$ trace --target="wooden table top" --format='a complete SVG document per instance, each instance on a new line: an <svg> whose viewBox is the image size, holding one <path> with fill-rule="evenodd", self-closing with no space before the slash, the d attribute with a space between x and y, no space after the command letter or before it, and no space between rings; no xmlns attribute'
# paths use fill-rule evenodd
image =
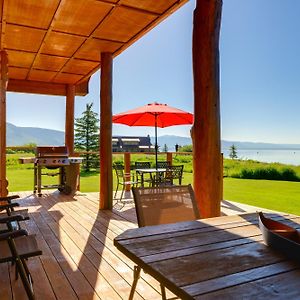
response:
<svg viewBox="0 0 300 300"><path fill-rule="evenodd" d="M247 297L253 299L280 299L300 299L300 264L289 260L279 253L268 247L263 242L262 237L258 224L258 216L254 213L236 216L230 216L187 222L131 229L118 236L114 241L116 247L138 265L163 284L176 295L184 299L215 299L220 297L227 299L243 299ZM265 215L297 228L300 228L300 217L289 215L267 214Z"/></svg>

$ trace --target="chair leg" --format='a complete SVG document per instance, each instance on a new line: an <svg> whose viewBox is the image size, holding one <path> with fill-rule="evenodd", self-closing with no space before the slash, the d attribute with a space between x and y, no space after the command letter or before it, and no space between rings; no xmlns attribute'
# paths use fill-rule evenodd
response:
<svg viewBox="0 0 300 300"><path fill-rule="evenodd" d="M134 266L134 278L131 289L130 294L128 299L131 300L132 300L134 295L138 280L140 277L141 267L137 266Z"/></svg>
<svg viewBox="0 0 300 300"><path fill-rule="evenodd" d="M115 199L118 191L119 183L117 183L116 191L115 192L114 197Z"/></svg>
<svg viewBox="0 0 300 300"><path fill-rule="evenodd" d="M125 185L123 185L122 188L121 196L120 197L120 201L122 202L123 195L125 190Z"/></svg>

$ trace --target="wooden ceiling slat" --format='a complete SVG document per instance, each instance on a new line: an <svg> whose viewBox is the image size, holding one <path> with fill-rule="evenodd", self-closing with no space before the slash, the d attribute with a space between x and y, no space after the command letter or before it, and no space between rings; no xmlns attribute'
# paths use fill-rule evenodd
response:
<svg viewBox="0 0 300 300"><path fill-rule="evenodd" d="M152 0L145 1L137 0L121 0L119 4L124 5L132 7L141 9L147 11L159 14L163 13L178 1L176 0L166 0L162 1Z"/></svg>
<svg viewBox="0 0 300 300"><path fill-rule="evenodd" d="M86 39L80 36L79 36L61 33L51 31L48 35L47 38L41 48L40 53L46 54L50 54L58 56L68 57L72 57L72 56L85 40Z"/></svg>
<svg viewBox="0 0 300 300"><path fill-rule="evenodd" d="M62 57L57 57L41 54L36 58L36 59L33 65L33 68L38 69L48 70L53 71L59 71L64 65L67 62L68 58Z"/></svg>
<svg viewBox="0 0 300 300"><path fill-rule="evenodd" d="M9 67L9 80L15 79L13 86L16 91L18 83L22 91L26 90L24 82L31 82L29 90L33 90L37 93L46 91L49 86L39 89L36 84L51 81L57 89L53 93L64 94L64 84L83 84L82 94L86 91L85 85L90 76L98 70L102 52L111 52L114 57L118 55L188 0L44 0L0 0L0 12L1 49L8 51ZM51 88L47 93L51 93Z"/></svg>
<svg viewBox="0 0 300 300"><path fill-rule="evenodd" d="M60 83L74 84L79 81L82 77L82 75L73 74L65 73L58 73L54 79L53 78L53 82Z"/></svg>
<svg viewBox="0 0 300 300"><path fill-rule="evenodd" d="M65 1L62 3L62 7L55 21L55 25L53 26L53 30L82 35L89 36L99 23L109 12L113 8L112 4L91 0L77 0L75 1Z"/></svg>
<svg viewBox="0 0 300 300"><path fill-rule="evenodd" d="M94 34L95 37L106 39L110 39L115 41L126 42L154 20L156 19L156 16L149 14L130 9L125 7L119 7L115 8L111 14L107 17L95 31Z"/></svg>
<svg viewBox="0 0 300 300"><path fill-rule="evenodd" d="M56 10L60 1L61 0L45 0L41 1L31 0L6 0L8 7L7 18L7 22L10 23L22 25L44 29L48 28L52 19L52 17Z"/></svg>
<svg viewBox="0 0 300 300"><path fill-rule="evenodd" d="M32 80L45 82L49 82L56 76L56 72L54 72L42 70L31 69L29 74L28 77L29 80Z"/></svg>
<svg viewBox="0 0 300 300"><path fill-rule="evenodd" d="M62 70L62 72L68 73L79 74L84 75L92 70L98 66L99 66L99 62L95 62L87 61L76 59L66 64Z"/></svg>
<svg viewBox="0 0 300 300"><path fill-rule="evenodd" d="M100 58L101 52L109 52L113 53L123 45L123 43L108 41L93 38L88 40L87 40L75 54L75 58L80 58L89 60L93 60L99 62L100 62Z"/></svg>
<svg viewBox="0 0 300 300"><path fill-rule="evenodd" d="M35 55L35 53L29 52L17 51L11 50L7 50L9 60L8 63L9 66L18 67L29 68L31 65L34 59Z"/></svg>
<svg viewBox="0 0 300 300"><path fill-rule="evenodd" d="M36 29L21 26L6 24L6 30L4 38L4 42L5 48L17 50L23 50L31 52L37 52L42 42L46 32L44 30Z"/></svg>
<svg viewBox="0 0 300 300"><path fill-rule="evenodd" d="M13 67L9 67L9 71L8 74L9 78L20 79L24 80L25 78L26 80L27 75L29 70L25 68L19 68Z"/></svg>

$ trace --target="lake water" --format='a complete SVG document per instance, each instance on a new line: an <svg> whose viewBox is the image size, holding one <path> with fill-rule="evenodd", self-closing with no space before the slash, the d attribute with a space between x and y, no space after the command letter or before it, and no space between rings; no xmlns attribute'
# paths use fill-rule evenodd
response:
<svg viewBox="0 0 300 300"><path fill-rule="evenodd" d="M300 165L300 150L266 150L262 149L254 150L241 150L237 149L237 154L239 159L251 159L263 162L277 162L287 164L296 165ZM224 153L224 157L228 158L229 156L229 150L224 150L223 153Z"/></svg>

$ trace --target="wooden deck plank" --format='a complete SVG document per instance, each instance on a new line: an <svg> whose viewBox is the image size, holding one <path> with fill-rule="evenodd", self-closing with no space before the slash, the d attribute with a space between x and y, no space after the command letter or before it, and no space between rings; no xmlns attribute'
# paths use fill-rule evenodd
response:
<svg viewBox="0 0 300 300"><path fill-rule="evenodd" d="M110 211L99 211L99 193L78 194L74 197L68 196L55 192L45 190L40 198L29 192L18 193L23 199L17 200L23 208L29 208L30 220L26 221L23 226L30 233L36 234L39 246L44 255L29 260L28 265L33 275L36 299L56 299L60 300L89 299L128 299L133 277L133 271L134 263L114 246L113 240L125 231L137 227L134 205L132 203L126 204L123 208ZM227 228L221 219L213 219L198 224L199 228L192 234L207 232L207 239L201 247L190 247L186 249L180 249L179 245L172 244L172 240L155 229L144 229L154 234L161 234L161 242L166 242L166 247L174 249L168 252L169 259L174 254L181 251L186 255L208 255L218 248L216 243L212 246L210 242L223 237L221 233L214 236L218 229ZM8 264L1 264L0 269L0 299L26 299L21 281L14 281L14 269L10 270ZM247 240L242 230L246 230L252 233L251 239L260 241L254 219L241 216L231 216L232 222L239 225L233 230L232 235L240 235L240 239L234 239L226 244L225 252L233 245L238 244L242 246L252 242ZM160 299L160 284L149 275L142 273L137 288L134 299ZM154 264L161 264L166 258L163 253L155 253L155 244L153 250L153 255L150 255L144 260ZM227 290L221 275L218 282L219 286ZM208 230L209 225L215 225L214 233ZM143 238L136 240L137 251L139 251L139 243ZM188 230L189 225L185 224L180 230ZM192 284L185 287L192 289ZM131 235L129 230L125 235ZM211 291L217 295L217 291ZM151 243L151 237L148 242ZM169 296L173 295L168 292Z"/></svg>
<svg viewBox="0 0 300 300"><path fill-rule="evenodd" d="M96 222L92 223L88 223L82 218L84 214L81 214L80 223L78 220L78 215L68 207L73 205L73 202L68 202L62 208L60 203L57 204L64 215L65 223L60 222L60 227L64 228L67 234L71 237L76 240L76 244L84 251L89 258L96 266L100 265L100 272L106 276L110 276L112 284L116 289L121 290L123 282L120 282L120 278L125 278L127 283L124 287L125 294L124 297L129 294L130 285L133 280L133 263L124 255L125 263L130 264L131 268L126 266L119 256L115 255L116 249L113 245L113 238L117 236L116 234L111 235L111 239L102 234L95 228ZM142 281L137 290L137 291L147 295L150 299L154 299L160 296L156 293L153 293L153 288L149 288L148 282L146 285ZM150 281L157 282L151 278L146 281ZM102 240L98 240L100 233L100 237L103 235ZM96 255L98 251L100 255ZM116 274L121 274L121 277ZM99 261L97 263L97 256Z"/></svg>
<svg viewBox="0 0 300 300"><path fill-rule="evenodd" d="M10 282L10 274L9 270L10 266L8 263L3 263L5 264L0 264L0 299L12 299L12 296Z"/></svg>

